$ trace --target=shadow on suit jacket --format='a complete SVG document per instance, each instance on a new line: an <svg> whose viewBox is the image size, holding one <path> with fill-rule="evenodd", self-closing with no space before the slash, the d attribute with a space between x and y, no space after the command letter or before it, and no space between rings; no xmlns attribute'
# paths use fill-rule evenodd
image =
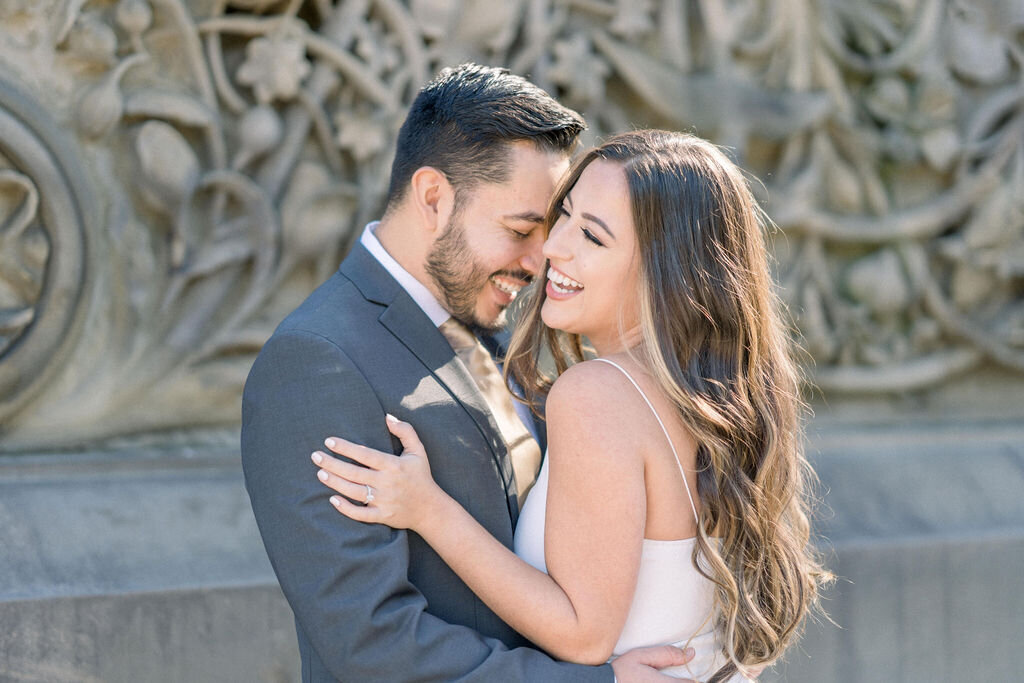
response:
<svg viewBox="0 0 1024 683"><path fill-rule="evenodd" d="M350 521L329 504L330 490L319 482L309 455L331 434L382 450L399 453L400 445L385 428L385 412L413 423L427 450L435 480L501 542L511 548L518 508L511 464L496 426L472 378L429 318L365 248L357 244L334 276L322 285L279 326L255 361L243 392L241 452L246 485L266 550L295 617L304 681L612 681L611 667L589 667L557 662L534 649L492 613L415 533Z"/></svg>

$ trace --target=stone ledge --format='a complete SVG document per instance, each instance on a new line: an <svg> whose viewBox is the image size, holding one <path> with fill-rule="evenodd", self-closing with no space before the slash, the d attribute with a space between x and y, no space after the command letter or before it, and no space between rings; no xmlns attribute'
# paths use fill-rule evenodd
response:
<svg viewBox="0 0 1024 683"><path fill-rule="evenodd" d="M196 589L10 601L0 601L0 681L15 683L177 683L192 681L207 683L291 683L299 680L298 650L290 611L276 584L244 587L209 587Z"/></svg>
<svg viewBox="0 0 1024 683"><path fill-rule="evenodd" d="M762 678L766 681L857 683L876 682L1010 681L1019 679L1019 642L1024 626L1024 488L1024 426L1015 420L965 423L922 422L900 425L814 425L809 452L820 478L827 508L831 513L816 526L830 555L828 565L840 578L828 592L825 607L836 624L809 623L802 644Z"/></svg>
<svg viewBox="0 0 1024 683"><path fill-rule="evenodd" d="M1000 534L978 539L932 537L931 543L919 538L910 543L884 541L874 546L860 542L848 547L839 546L830 566L840 578L828 592L825 607L835 624L809 622L803 642L762 679L792 683L873 683L880 681L898 683L1020 680L1019 648L1024 626L1024 526L1015 537Z"/></svg>
<svg viewBox="0 0 1024 683"><path fill-rule="evenodd" d="M0 680L29 682L244 681L289 682L299 679L299 664L292 617L267 560L244 489L237 452L141 449L99 453L11 455L0 457L0 572Z"/></svg>
<svg viewBox="0 0 1024 683"><path fill-rule="evenodd" d="M273 585L274 577L262 546L243 485L238 458L209 453L199 458L170 456L158 457L105 454L87 455L6 456L0 459L0 546L6 550L0 556L0 600L40 599L46 597L120 594L229 585Z"/></svg>
<svg viewBox="0 0 1024 683"><path fill-rule="evenodd" d="M0 598L0 681L294 681L300 675L292 618L273 576L249 508L236 453L227 449L186 451L153 449L84 455L50 454L0 456ZM802 682L1013 680L1018 634L1024 630L1024 518L1024 428L1014 422L959 425L842 425L812 432L810 450L833 515L818 526L830 545L830 567L842 578L828 594L827 609L840 627L810 623L803 644L763 679Z"/></svg>

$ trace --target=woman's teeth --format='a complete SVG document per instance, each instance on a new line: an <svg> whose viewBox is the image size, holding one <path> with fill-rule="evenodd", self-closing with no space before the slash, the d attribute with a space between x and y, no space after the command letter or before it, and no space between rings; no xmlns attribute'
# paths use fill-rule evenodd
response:
<svg viewBox="0 0 1024 683"><path fill-rule="evenodd" d="M583 285L559 272L549 266L547 276L555 291L563 294L567 294L583 290Z"/></svg>

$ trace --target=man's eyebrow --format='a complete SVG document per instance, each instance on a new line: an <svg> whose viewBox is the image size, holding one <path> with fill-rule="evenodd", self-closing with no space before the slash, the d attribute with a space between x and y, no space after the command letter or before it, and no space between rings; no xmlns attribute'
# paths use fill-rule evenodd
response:
<svg viewBox="0 0 1024 683"><path fill-rule="evenodd" d="M521 213L506 215L501 218L506 221L522 221L541 224L544 220L544 216L534 211L527 211Z"/></svg>

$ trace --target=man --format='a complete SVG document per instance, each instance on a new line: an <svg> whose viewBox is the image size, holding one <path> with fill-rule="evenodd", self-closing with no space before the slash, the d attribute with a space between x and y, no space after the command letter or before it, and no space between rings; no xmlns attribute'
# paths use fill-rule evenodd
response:
<svg viewBox="0 0 1024 683"><path fill-rule="evenodd" d="M613 666L589 667L557 662L535 650L490 611L416 534L356 523L338 514L328 502L331 491L317 482L309 455L329 435L338 435L375 448L400 452L385 426L385 413L412 421L430 454L435 480L509 548L521 498L535 477L540 447L528 434L512 443L493 396L485 396L479 373L454 351L450 329L496 331L504 325L504 310L542 268L543 218L548 201L584 126L582 119L525 80L500 69L465 65L444 72L420 92L399 134L385 214L380 222L370 225L337 272L280 325L254 363L243 397L242 457L247 487L267 551L296 619L304 681L613 681ZM652 667L678 666L686 660L676 648L653 648L629 653L614 663L614 673L622 683L661 678ZM544 436L527 418L513 426Z"/></svg>

